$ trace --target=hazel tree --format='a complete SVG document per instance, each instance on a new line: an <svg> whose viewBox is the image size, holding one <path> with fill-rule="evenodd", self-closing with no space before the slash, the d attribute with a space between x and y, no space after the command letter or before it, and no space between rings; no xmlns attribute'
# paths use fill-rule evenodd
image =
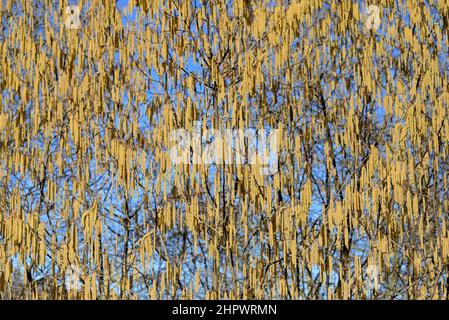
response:
<svg viewBox="0 0 449 320"><path fill-rule="evenodd" d="M448 35L449 4L447 0L410 1L206 0L52 1L44 0L0 1L0 298L9 299L445 299L449 296L448 177Z"/></svg>

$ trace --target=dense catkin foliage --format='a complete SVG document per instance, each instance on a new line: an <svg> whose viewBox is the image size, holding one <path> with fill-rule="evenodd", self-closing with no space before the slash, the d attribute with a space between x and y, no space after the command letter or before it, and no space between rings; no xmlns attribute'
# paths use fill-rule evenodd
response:
<svg viewBox="0 0 449 320"><path fill-rule="evenodd" d="M448 74L449 0L383 0L361 1L279 0L81 0L77 2L45 0L0 0L0 299L447 299L449 295L448 172L449 166ZM260 156L251 161L217 161L217 155L248 150L251 139L211 140L205 134L215 128L235 137L248 128L275 133L276 149L267 156L271 170ZM196 146L180 144L173 132L201 133L201 139L191 138ZM195 153L212 145L216 161L206 161ZM173 149L185 152L185 161L176 161Z"/></svg>

